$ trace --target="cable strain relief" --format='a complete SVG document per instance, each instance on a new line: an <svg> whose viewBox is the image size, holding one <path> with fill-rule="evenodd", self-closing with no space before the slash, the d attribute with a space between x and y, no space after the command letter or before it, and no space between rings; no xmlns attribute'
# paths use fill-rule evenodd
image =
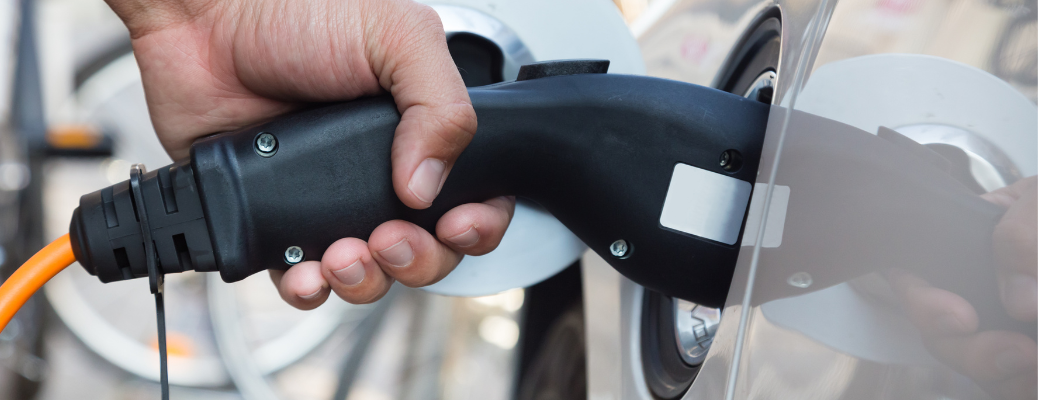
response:
<svg viewBox="0 0 1038 400"><path fill-rule="evenodd" d="M142 174L139 178L139 203L128 180L83 196L70 224L70 235L76 257L87 271L104 282L109 282L149 276L144 235L141 226L141 219L148 221L148 231L153 247L152 258L161 274L189 271L213 271L217 270L205 216L191 166L187 160Z"/></svg>

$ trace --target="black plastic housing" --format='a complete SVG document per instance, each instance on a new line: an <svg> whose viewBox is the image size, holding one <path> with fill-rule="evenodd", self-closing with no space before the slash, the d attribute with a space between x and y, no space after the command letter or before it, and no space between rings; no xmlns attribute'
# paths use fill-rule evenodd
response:
<svg viewBox="0 0 1038 400"><path fill-rule="evenodd" d="M439 217L457 205L504 195L517 195L538 202L626 276L655 290L719 307L725 300L739 247L668 231L658 224L674 165L683 163L750 182L754 181L768 115L767 105L708 88L660 79L621 75L587 74L543 78L471 89L470 95L480 123L477 134L454 166L438 198L428 210L411 210L398 200L392 187L389 155L399 115L391 98L387 97L344 103L292 115L257 127L204 139L192 147L192 158L219 268L225 281L235 281L267 268L286 268L282 255L289 246L301 246L307 260L319 260L326 246L343 237L367 238L377 225L392 219L406 219L432 232ZM278 152L270 158L256 154L253 139L263 131L278 137ZM734 148L745 156L746 166L734 173L723 170L718 161L722 152ZM622 260L609 254L610 243L624 238L635 250Z"/></svg>
<svg viewBox="0 0 1038 400"><path fill-rule="evenodd" d="M724 304L739 248L662 228L658 222L675 164L682 163L752 183L757 172L769 106L710 88L666 80L625 75L583 74L539 78L470 89L470 96L480 122L477 134L455 164L438 198L428 210L414 210L402 204L393 191L389 158L399 114L391 97L372 98L295 113L259 126L202 139L193 146L190 165L181 162L146 175L143 189L163 274L186 270L219 271L225 281L232 282L269 268L288 268L283 254L290 245L302 247L306 260L319 260L327 246L344 236L366 239L379 223L404 218L432 232L439 217L455 206L503 195L519 195L542 205L624 275L654 290L712 306ZM80 262L105 282L147 276L140 235L125 182L84 197L71 226ZM263 131L277 136L277 152L268 158L256 152L255 139ZM744 166L735 172L725 171L717 160L728 149L743 155ZM627 241L633 250L622 258L612 257L608 246L619 238ZM120 224L111 227L103 212L114 204ZM178 250L176 237L186 240L186 253ZM174 198L177 211L169 214L169 197Z"/></svg>

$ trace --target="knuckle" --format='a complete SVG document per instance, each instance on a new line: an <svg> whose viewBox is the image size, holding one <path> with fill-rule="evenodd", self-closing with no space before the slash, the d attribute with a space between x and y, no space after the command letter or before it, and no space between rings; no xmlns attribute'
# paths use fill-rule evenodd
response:
<svg viewBox="0 0 1038 400"><path fill-rule="evenodd" d="M455 102L429 107L422 117L423 123L426 129L421 130L433 134L442 147L452 152L460 152L472 139L476 133L477 125L476 114L470 102Z"/></svg>
<svg viewBox="0 0 1038 400"><path fill-rule="evenodd" d="M470 102L467 101L459 103L453 103L446 106L446 111L444 114L447 120L446 125L452 128L457 132L465 134L466 143L475 135L477 127L477 117L474 108Z"/></svg>
<svg viewBox="0 0 1038 400"><path fill-rule="evenodd" d="M495 249L497 244L490 244L492 245L480 246L476 246L480 248L467 249L464 253L471 256L480 256L485 255L489 253Z"/></svg>
<svg viewBox="0 0 1038 400"><path fill-rule="evenodd" d="M398 278L399 282L404 285L411 288L418 288L426 286L431 284L435 282L434 277L429 274L410 274L410 276L403 276Z"/></svg>
<svg viewBox="0 0 1038 400"><path fill-rule="evenodd" d="M441 31L443 31L443 27L442 22L437 12L429 5L415 2L411 2L411 9L416 21L421 22L423 26Z"/></svg>
<svg viewBox="0 0 1038 400"><path fill-rule="evenodd" d="M343 300L349 303L354 304L367 304L373 301L372 298L376 298L378 295L378 293L364 293L365 291L361 291L358 293L353 290L347 289L343 289L336 292L339 297Z"/></svg>
<svg viewBox="0 0 1038 400"><path fill-rule="evenodd" d="M402 284L411 288L417 288L430 285L442 279L439 269L434 266L425 265L421 266L414 266L407 271L396 276L396 279Z"/></svg>
<svg viewBox="0 0 1038 400"><path fill-rule="evenodd" d="M393 7L393 11L387 13L387 17L392 18L385 31L387 38L392 38L395 43L400 46L409 45L408 49L422 49L431 40L438 40L446 35L438 13L430 6L412 1L397 2L398 7Z"/></svg>
<svg viewBox="0 0 1038 400"><path fill-rule="evenodd" d="M318 298L304 301L300 300L288 303L296 308L302 310L306 311L314 309L323 304L327 296L318 296Z"/></svg>
<svg viewBox="0 0 1038 400"><path fill-rule="evenodd" d="M356 301L352 301L351 303L356 304L368 304L376 302L380 299L386 294L386 290L379 290L377 291L373 291L365 296L359 296Z"/></svg>

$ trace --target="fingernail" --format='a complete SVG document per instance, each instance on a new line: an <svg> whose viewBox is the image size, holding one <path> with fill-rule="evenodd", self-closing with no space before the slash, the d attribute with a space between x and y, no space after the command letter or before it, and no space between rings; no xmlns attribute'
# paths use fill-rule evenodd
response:
<svg viewBox="0 0 1038 400"><path fill-rule="evenodd" d="M408 189L418 198L424 202L430 203L435 199L439 192L445 169L445 162L432 158L428 158L420 164L413 174L408 184Z"/></svg>
<svg viewBox="0 0 1038 400"><path fill-rule="evenodd" d="M1007 277L1002 293L1003 297L1003 301L1007 308L1014 308L1021 314L1026 314L1038 307L1038 282L1034 277L1022 274L1015 273Z"/></svg>
<svg viewBox="0 0 1038 400"><path fill-rule="evenodd" d="M1000 191L986 193L981 195L981 197L990 202L1007 209L1016 201L1013 197L1006 194Z"/></svg>
<svg viewBox="0 0 1038 400"><path fill-rule="evenodd" d="M966 327L964 323L953 313L945 313L938 318L939 327L942 331L951 332L955 332L957 333L966 331Z"/></svg>
<svg viewBox="0 0 1038 400"><path fill-rule="evenodd" d="M447 240L459 247L463 248L468 247L475 245L478 241L480 237L479 233L474 227L470 227L468 230L460 234L447 238Z"/></svg>
<svg viewBox="0 0 1038 400"><path fill-rule="evenodd" d="M333 275L343 284L347 286L354 286L359 284L364 280L365 274L364 267L359 259L352 264L341 269L332 271Z"/></svg>
<svg viewBox="0 0 1038 400"><path fill-rule="evenodd" d="M304 295L299 295L299 297L305 300L310 300L315 298L319 296L323 290L325 288L322 286L314 292L310 294Z"/></svg>
<svg viewBox="0 0 1038 400"><path fill-rule="evenodd" d="M1033 367L1036 362L1032 357L1016 349L1005 351L996 356L995 361L998 368L1007 373L1011 373Z"/></svg>
<svg viewBox="0 0 1038 400"><path fill-rule="evenodd" d="M414 256L412 249L406 239L404 239L399 242L383 250L378 252L381 257L392 266L400 268L406 267L412 263Z"/></svg>

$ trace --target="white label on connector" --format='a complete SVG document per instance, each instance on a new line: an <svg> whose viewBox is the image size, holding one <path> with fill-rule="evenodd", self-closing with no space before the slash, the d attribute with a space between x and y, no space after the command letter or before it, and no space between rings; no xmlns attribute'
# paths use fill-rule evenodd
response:
<svg viewBox="0 0 1038 400"><path fill-rule="evenodd" d="M730 245L737 243L753 185L745 181L678 162L675 166L661 214L660 224L666 228Z"/></svg>

